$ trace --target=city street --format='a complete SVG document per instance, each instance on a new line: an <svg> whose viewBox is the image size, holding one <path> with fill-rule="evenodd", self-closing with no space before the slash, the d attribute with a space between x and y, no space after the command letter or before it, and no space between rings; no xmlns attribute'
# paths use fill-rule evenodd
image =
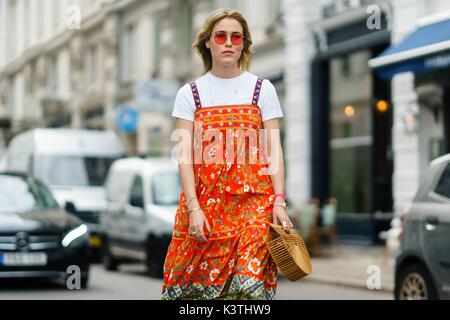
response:
<svg viewBox="0 0 450 320"><path fill-rule="evenodd" d="M255 276L273 287L275 265L287 275L296 268L308 277L294 283L279 275L276 300L319 300L322 312L324 300L450 300L450 19L450 0L323 0L319 1L177 0L0 0L0 301L7 300L9 310L14 300L64 301L97 300L145 300L145 305L161 300L162 279L149 277L159 274L166 260L174 286L195 283L202 297L214 296L211 282L223 289L222 296L232 296L242 288L249 288L255 297L266 297ZM58 276L69 280L15 279L22 276ZM185 290L172 296L197 297L197 290ZM289 234L290 223L299 236ZM120 265L133 260L143 264Z"/></svg>
<svg viewBox="0 0 450 320"><path fill-rule="evenodd" d="M0 283L0 300L20 299L31 300L75 300L79 299L88 300L160 300L161 280L148 277L145 273L145 268L141 265L135 265L121 266L121 272L106 272L100 264L92 265L90 284L89 288L85 290L69 290L61 283L51 281L2 279ZM277 300L330 300L334 299L345 300L389 300L393 298L391 294L384 292L367 290L312 282L306 279L293 283L284 279L280 279L277 295Z"/></svg>

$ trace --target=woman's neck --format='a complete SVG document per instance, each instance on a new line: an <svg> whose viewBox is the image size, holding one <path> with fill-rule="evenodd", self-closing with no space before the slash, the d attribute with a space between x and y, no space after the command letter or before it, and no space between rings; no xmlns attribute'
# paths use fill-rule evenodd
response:
<svg viewBox="0 0 450 320"><path fill-rule="evenodd" d="M233 78L238 76L245 72L237 67L230 68L217 66L213 66L211 70L210 71L213 75L219 78Z"/></svg>

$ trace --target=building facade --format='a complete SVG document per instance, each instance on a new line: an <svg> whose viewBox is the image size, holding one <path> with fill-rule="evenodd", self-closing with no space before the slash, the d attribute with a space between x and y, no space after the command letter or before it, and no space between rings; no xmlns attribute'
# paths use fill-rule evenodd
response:
<svg viewBox="0 0 450 320"><path fill-rule="evenodd" d="M441 21L449 18L450 4L446 1L399 0L385 1L360 0L354 1L293 1L285 1L286 39L286 108L291 122L288 126L288 144L295 147L297 154L290 153L290 159L296 158L288 164L296 174L289 178L289 191L300 190L296 198L304 204L314 197L323 202L330 198L336 198L338 202L338 228L341 239L369 243L377 242L380 231L389 227L389 221L394 214L401 214L413 198L421 181L427 172L429 162L438 156L449 152L448 113L448 65L442 65L446 57L435 58L442 66L439 70L416 72L397 72L390 78L382 77L377 68L372 68L370 62L403 40L418 28L421 19ZM437 12L441 18L432 18ZM449 34L441 31L440 35Z"/></svg>
<svg viewBox="0 0 450 320"><path fill-rule="evenodd" d="M200 58L192 52L192 42L203 21L212 10L222 7L238 8L248 20L255 43L255 57L251 71L272 80L277 87L282 102L284 95L283 66L284 54L282 0L245 1L229 0L216 1L164 0L79 0L75 1L33 0L0 0L0 119L2 148L13 135L33 127L67 127L116 130L124 141L130 154L170 155L171 148L170 137L174 124L170 116L176 90L183 84L201 75L202 67ZM137 115L132 123L126 110L134 110Z"/></svg>
<svg viewBox="0 0 450 320"><path fill-rule="evenodd" d="M282 130L286 169L286 190L292 207L297 211L315 197L322 202L335 197L338 202L338 223L341 239L370 243L377 241L379 232L387 228L394 213L399 215L411 200L427 171L428 163L437 156L450 151L448 67L442 67L431 72L401 72L386 80L370 62L403 40L419 28L417 23L424 19L432 21L443 19L450 6L446 0L247 0L169 0L0 0L0 151L12 136L29 128L42 126L111 129L119 133L130 154L170 155L172 145L170 138L174 123L170 115L176 89L201 75L202 65L200 58L192 52L192 42L202 23L211 11L220 7L231 7L240 10L248 20L254 42L254 60L250 71L271 80L276 87L285 115L282 121ZM441 13L441 18L431 18L437 13ZM436 63L445 60L441 56Z"/></svg>

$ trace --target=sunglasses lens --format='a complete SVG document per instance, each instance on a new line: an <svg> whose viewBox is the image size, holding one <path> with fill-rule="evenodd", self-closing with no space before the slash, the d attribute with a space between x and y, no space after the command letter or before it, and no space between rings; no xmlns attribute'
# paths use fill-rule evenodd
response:
<svg viewBox="0 0 450 320"><path fill-rule="evenodd" d="M233 44L234 45L238 45L242 44L243 38L241 35L236 35L236 34L231 36L231 41Z"/></svg>
<svg viewBox="0 0 450 320"><path fill-rule="evenodd" d="M215 42L220 45L224 44L227 40L227 34L223 32L218 32L214 34L214 36ZM241 45L243 41L243 36L239 34L232 34L231 37L231 41L233 45Z"/></svg>
<svg viewBox="0 0 450 320"><path fill-rule="evenodd" d="M216 33L214 36L214 38L217 44L223 44L225 43L227 39L227 35L224 33Z"/></svg>

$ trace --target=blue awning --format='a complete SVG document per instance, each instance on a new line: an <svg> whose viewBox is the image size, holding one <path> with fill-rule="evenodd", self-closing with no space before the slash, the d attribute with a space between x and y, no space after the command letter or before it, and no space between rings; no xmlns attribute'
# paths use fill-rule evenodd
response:
<svg viewBox="0 0 450 320"><path fill-rule="evenodd" d="M398 73L407 71L417 73L438 69L445 68L450 66L450 19L431 24L423 25L406 37L403 41L388 48L377 57L369 61L369 65L383 78L388 79Z"/></svg>

